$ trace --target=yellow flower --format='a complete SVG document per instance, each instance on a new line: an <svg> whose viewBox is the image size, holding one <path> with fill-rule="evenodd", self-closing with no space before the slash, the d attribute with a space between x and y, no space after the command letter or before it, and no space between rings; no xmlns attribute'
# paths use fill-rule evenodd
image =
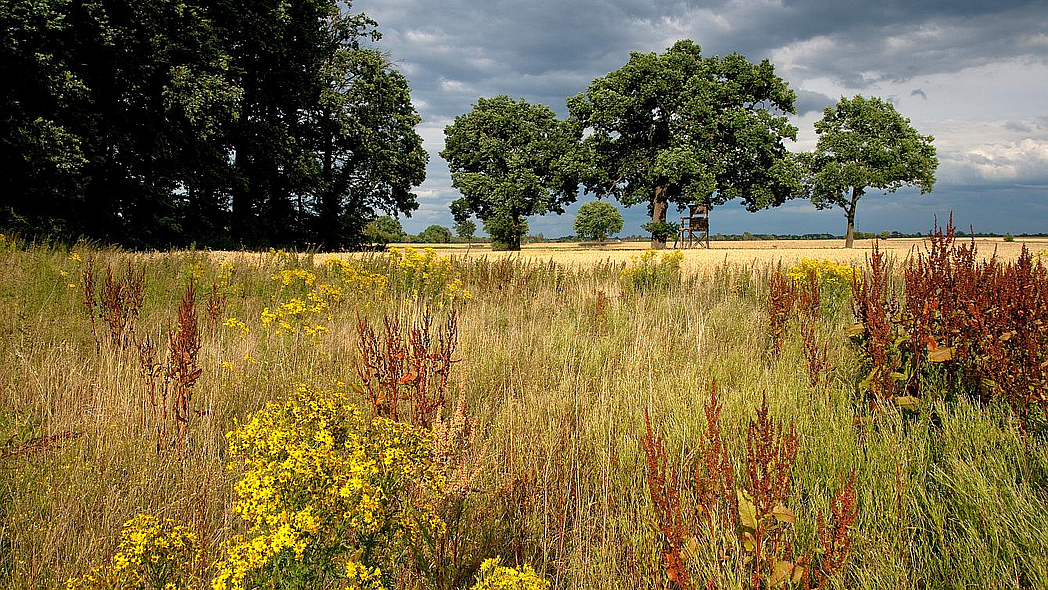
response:
<svg viewBox="0 0 1048 590"><path fill-rule="evenodd" d="M230 317L223 322L224 326L232 329L240 331L242 335L250 334L250 329L245 322L239 319L234 317Z"/></svg>

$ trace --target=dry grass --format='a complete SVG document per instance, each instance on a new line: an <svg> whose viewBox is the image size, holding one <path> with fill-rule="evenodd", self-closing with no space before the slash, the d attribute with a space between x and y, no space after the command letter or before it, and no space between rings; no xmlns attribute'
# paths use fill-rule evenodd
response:
<svg viewBox="0 0 1048 590"><path fill-rule="evenodd" d="M862 557L844 565L842 588L1048 588L1048 456L1042 443L1029 444L1004 418L1005 409L964 401L934 408L935 420L889 418L877 430L856 431L853 408L857 368L842 333L853 321L846 301L825 294L817 336L828 345L826 383L812 389L798 331L789 331L778 360L770 358L766 326L767 276L774 261L812 257L861 263L867 243L852 251L791 242L715 243L713 250L685 252L685 269L704 269L665 289L641 294L624 287L609 260L625 262L643 250L528 247L518 255L473 249L460 270L474 296L459 309L457 362L450 383L466 375L464 393L484 456L471 493L478 506L469 534L488 556L501 555L506 563L531 563L558 588L666 588L641 448L645 409L665 447L668 470L687 470L707 425L702 409L711 378L718 383L723 441L729 457L745 457L747 426L765 393L770 417L795 424L799 444L788 505L798 514L797 553L812 550L818 541L818 515L829 513L836 491L854 470L857 517L852 553ZM194 278L203 295L224 272L218 261L232 264L224 316L245 320L249 334L220 325L202 330L198 363L203 372L194 388L185 454L157 454L152 411L135 355L105 346L97 352L79 291L67 286L79 266L64 250L0 251L0 263L8 270L0 289L0 444L6 443L0 480L0 586L18 589L52 588L113 556L122 522L142 511L192 523L210 557L222 541L244 528L230 508L232 497L224 434L269 400L282 398L296 382L360 384L356 368L357 313L377 326L386 313L407 327L420 313L409 293L394 293L383 301L359 301L334 309L329 332L316 339L275 334L259 325L259 313L283 297L272 275L282 268L310 268L323 257L240 253L130 255L114 251L78 250L98 268L131 260L147 277L138 333L166 343L185 286ZM894 252L907 252L914 242L888 240ZM1016 244L1002 244L998 255L1011 257ZM50 444L67 431L81 435ZM439 311L433 325L443 325L447 312ZM731 465L740 481L745 465Z"/></svg>
<svg viewBox="0 0 1048 590"><path fill-rule="evenodd" d="M699 248L683 250L685 256L682 268L685 272L706 274L725 264L742 265L759 268L780 263L790 267L805 258L823 259L846 265L863 266L876 240L856 240L854 249L844 249L842 240L759 240L755 241L712 241L710 249ZM529 262L554 262L561 265L587 268L604 262L627 263L649 247L649 242L615 242L601 246L585 247L571 243L524 244L520 252L492 252L487 246L458 244L394 244L395 247L435 247L439 255L457 258L487 258L493 260L511 258ZM1006 242L999 238L976 238L980 256L987 257L994 254L1005 262L1017 260L1024 244L1034 253L1048 247L1048 238L1017 239L1013 242ZM900 261L905 260L915 248L922 249L929 247L927 239L900 239L877 240L882 251ZM223 260L235 254L215 252L216 259Z"/></svg>

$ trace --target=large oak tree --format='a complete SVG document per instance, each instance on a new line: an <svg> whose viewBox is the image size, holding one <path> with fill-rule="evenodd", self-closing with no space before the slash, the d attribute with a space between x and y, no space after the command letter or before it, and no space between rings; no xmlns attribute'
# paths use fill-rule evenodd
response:
<svg viewBox="0 0 1048 590"><path fill-rule="evenodd" d="M669 231L665 218L669 204L676 204L679 210L692 203L712 205L740 197L750 211L781 203L799 192L801 174L796 161L784 147L783 138L796 138L796 128L789 124L785 114L794 112L795 95L767 60L755 65L737 53L721 57L703 57L699 46L686 40L677 42L663 54L632 52L627 65L593 82L585 92L568 100L571 117L590 130L582 152L590 164L583 180L586 190L600 196L613 195L626 206L647 203L651 215L652 247L664 248Z"/></svg>
<svg viewBox="0 0 1048 590"><path fill-rule="evenodd" d="M526 216L551 212L562 213L565 205L576 201L579 183L577 150L581 130L571 122L558 120L554 112L545 105L532 104L502 95L490 99L480 98L469 113L456 117L453 124L445 128L446 143L441 155L448 162L454 186L463 196L452 203L451 208L457 222L461 222L474 215L483 222L485 231L491 235L493 248L519 250L521 239L527 232Z"/></svg>
<svg viewBox="0 0 1048 590"><path fill-rule="evenodd" d="M825 108L823 119L814 123L818 138L816 149L804 157L810 175L809 180L812 201L817 208L842 207L847 219L846 247L853 247L855 210L859 199L871 188L891 193L904 186L917 186L922 194L931 191L935 181L934 174L938 164L932 137L920 135L910 124L909 119L902 117L891 104L876 97L867 98L857 95L851 99L841 98L837 105Z"/></svg>

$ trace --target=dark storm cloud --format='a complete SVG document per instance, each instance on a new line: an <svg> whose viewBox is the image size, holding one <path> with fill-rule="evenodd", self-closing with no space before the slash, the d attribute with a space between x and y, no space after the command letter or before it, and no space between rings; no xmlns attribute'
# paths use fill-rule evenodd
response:
<svg viewBox="0 0 1048 590"><path fill-rule="evenodd" d="M824 94L807 90L796 90L797 98L795 102L795 106L797 114L802 116L811 112L820 113L827 107L835 105L837 100L830 97Z"/></svg>
<svg viewBox="0 0 1048 590"><path fill-rule="evenodd" d="M923 89L918 88L911 91L910 96L919 96L925 100L929 99L927 95Z"/></svg>

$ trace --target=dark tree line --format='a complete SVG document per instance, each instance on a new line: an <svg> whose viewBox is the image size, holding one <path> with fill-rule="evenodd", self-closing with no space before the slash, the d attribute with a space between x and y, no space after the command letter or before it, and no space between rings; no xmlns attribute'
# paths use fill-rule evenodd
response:
<svg viewBox="0 0 1048 590"><path fill-rule="evenodd" d="M28 235L81 236L136 247L196 244L212 246L318 244L332 249L361 243L364 225L381 214L409 213L418 206L411 190L423 181L427 157L414 127L419 122L405 78L379 53L365 45L379 36L375 22L332 0L265 0L250 2L188 0L9 0L0 4L0 178L0 227Z"/></svg>

